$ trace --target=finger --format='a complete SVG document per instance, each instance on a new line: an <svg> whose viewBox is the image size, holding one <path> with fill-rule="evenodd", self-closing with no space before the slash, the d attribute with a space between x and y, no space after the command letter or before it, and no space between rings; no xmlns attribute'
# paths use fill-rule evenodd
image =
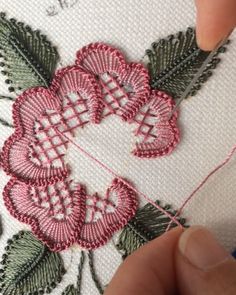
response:
<svg viewBox="0 0 236 295"><path fill-rule="evenodd" d="M199 46L204 50L210 51L214 49L217 44L229 34L236 25L236 0L195 0L197 9L197 23L196 27L197 41Z"/></svg>
<svg viewBox="0 0 236 295"><path fill-rule="evenodd" d="M105 292L105 295L158 295L171 295L176 294L174 262L175 249L177 245L178 239L182 231L180 228L176 228L156 239L142 247L127 258L118 270Z"/></svg>
<svg viewBox="0 0 236 295"><path fill-rule="evenodd" d="M231 295L236 294L236 262L217 242L211 233L202 227L192 227L183 233L179 240L179 246L177 251L176 264L177 276L180 290L182 295Z"/></svg>

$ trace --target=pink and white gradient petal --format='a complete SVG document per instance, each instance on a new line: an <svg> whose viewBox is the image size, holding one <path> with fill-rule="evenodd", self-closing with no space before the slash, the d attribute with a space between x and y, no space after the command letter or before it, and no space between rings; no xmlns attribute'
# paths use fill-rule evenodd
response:
<svg viewBox="0 0 236 295"><path fill-rule="evenodd" d="M30 225L33 233L37 237L49 247L53 251L61 251L69 247L75 243L78 238L81 229L84 222L85 214L85 200L81 198L81 192L82 188L78 187L76 191L69 190L68 183L64 182L44 188L40 187L36 188L37 193L31 193L36 189L28 185L13 178L12 178L5 188L3 193L5 205L13 217L20 221ZM65 203L70 198L70 202L67 206L67 210L70 209L70 213L66 213L66 208L62 209L64 210L63 218L56 217L59 213L55 211L58 210L52 200L53 196L50 192L50 190L55 191L55 187L61 184L66 193L64 197L59 192L53 197L60 199L60 201ZM39 195L39 190L41 194L47 190L47 197L45 198Z"/></svg>
<svg viewBox="0 0 236 295"><path fill-rule="evenodd" d="M99 247L105 244L112 236L115 232L123 228L127 223L135 214L138 205L136 193L121 180L119 179L114 179L110 187L107 192L108 198L110 194L115 193L117 198L117 204L114 208L114 212L103 212L101 218L97 220L87 223L85 222L82 227L77 243L82 247L88 249L94 249ZM86 194L85 190L83 194Z"/></svg>
<svg viewBox="0 0 236 295"><path fill-rule="evenodd" d="M135 115L141 106L143 106L149 99L150 88L149 83L149 75L147 70L141 63L127 63L120 51L108 45L100 43L93 43L78 50L77 55L76 64L88 72L96 76L99 83L100 83L103 94L103 101L100 101L101 107L97 109L99 114L102 107L113 113L117 113L126 121L131 120Z"/></svg>

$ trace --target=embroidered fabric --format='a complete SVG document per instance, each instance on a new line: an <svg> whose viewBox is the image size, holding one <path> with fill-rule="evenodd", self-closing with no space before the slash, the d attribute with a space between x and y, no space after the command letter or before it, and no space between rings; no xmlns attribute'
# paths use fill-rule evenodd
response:
<svg viewBox="0 0 236 295"><path fill-rule="evenodd" d="M13 115L15 130L14 134L5 142L1 156L3 168L12 178L4 190L4 199L6 206L12 215L21 221L31 225L33 233L53 251L60 251L76 243L87 249L93 249L105 244L115 231L122 228L134 215L137 208L137 197L134 191L124 182L120 179L114 179L103 199L96 193L92 196L88 196L85 189L79 183L79 179L71 179L71 169L65 158L69 144L67 138L71 139L76 136L76 132L88 124L97 124L113 113L134 126L134 134L138 139L133 154L138 157L147 158L163 156L173 151L180 139L176 112L169 121L169 116L174 106L173 99L162 91L150 91L148 73L142 64L136 63L127 64L121 52L105 44L95 43L81 49L77 54L76 65L64 68L57 72L49 88L37 87L27 90L16 99L13 108ZM110 196L113 191L116 195L117 203L112 202ZM92 216L88 221L87 215ZM102 206L97 206L98 201ZM99 218L95 213L100 213Z"/></svg>
<svg viewBox="0 0 236 295"><path fill-rule="evenodd" d="M132 180L136 187L149 196L154 201L159 198L163 204L170 203L176 209L180 208L186 198L216 164L221 162L230 148L235 142L235 98L236 84L233 83L236 69L231 62L235 59L235 34L231 34L232 41L228 49L228 53L222 56L222 62L209 81L196 96L181 104L181 117L178 122L182 125L181 132L182 143L173 155L156 160L139 160L131 154L122 158L125 168L119 170L118 157L112 157L117 151L125 155L130 147L130 137L129 144L124 144L128 134L122 128L122 123L129 131L133 125L124 124L117 116L111 116L106 120L102 120L100 126L86 126L84 130L80 128L83 144L88 140L87 152L104 155L100 159L121 174ZM50 4L58 10L58 15L49 18L45 10L49 4L42 0L36 1L26 1L22 7L22 2L14 0L10 1L2 0L1 4L2 10L6 11L9 17L13 17L30 25L34 29L40 29L59 49L62 67L73 62L75 50L94 40L104 40L125 50L130 60L139 60L152 42L167 35L194 25L194 1L181 0L173 1L169 0L151 1L130 0L122 1L81 1L71 9L61 9L59 3L66 3L73 2L68 0L62 1L50 0ZM207 183L184 210L184 215L190 224L200 224L205 225L215 233L223 245L231 252L235 246L235 227L233 222L235 214L234 190L235 186L235 161L233 161ZM76 246L60 253L64 260L66 272L61 283L52 291L52 295L64 294L63 292L68 285L77 287L79 281L82 285L78 292L84 295L99 294L91 277L88 257L85 251L85 261L81 279L76 277L79 273L80 251ZM117 233L108 244L93 251L95 271L102 287L106 286L117 269L121 261L121 255L114 248L113 244L121 234ZM106 172L96 173L96 177L87 172L94 169L88 165L90 161L79 162L74 148L74 152L68 151L71 160L76 159L82 170L78 175L80 180L87 185L87 190L91 195L101 187L100 195L104 196L106 189L111 183L110 177L104 178ZM2 197L0 216L3 228L3 232L1 236L1 255L6 252L7 240L20 230L30 228L11 216L4 206ZM92 147L94 141L103 136L103 126L110 130L114 128L114 134L119 140L115 149L107 149L107 153L102 151L103 146L99 141L97 147ZM4 119L11 124L11 103L0 99L1 107L0 118ZM29 261L29 254L24 249L21 256L16 248L15 260L11 259L13 269L16 270L15 263ZM1 148L5 139L11 134L12 130L1 125L0 130ZM1 76L1 94L9 96L8 88L10 84L5 85L4 80L13 78ZM27 285L33 288L33 292L37 290L34 267L31 279L27 277ZM52 281L44 273L51 275L51 264L47 265L44 272L40 271L41 276L47 283ZM1 191L9 178L1 170ZM9 285L15 277L10 280L4 279L6 293L10 292ZM19 79L23 80L21 65L17 64ZM100 185L94 186L93 178L101 181ZM140 209L146 203L141 196ZM21 290L26 290L24 283L20 280ZM25 247L30 243L23 238ZM29 73L28 79L33 79L33 74ZM133 139L140 140L130 132ZM122 130L117 132L114 126ZM80 135L76 139L80 144ZM36 251L34 242L32 251ZM39 48L36 43L33 48ZM14 289L18 286L11 284ZM49 58L44 59L47 64ZM88 133L93 136L87 138ZM180 83L177 88L182 88ZM9 94L14 98L14 93Z"/></svg>

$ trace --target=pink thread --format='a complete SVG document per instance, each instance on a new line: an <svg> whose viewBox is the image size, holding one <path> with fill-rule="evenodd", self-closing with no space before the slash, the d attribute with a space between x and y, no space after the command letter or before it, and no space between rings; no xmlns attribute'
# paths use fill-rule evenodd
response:
<svg viewBox="0 0 236 295"><path fill-rule="evenodd" d="M33 187L12 178L4 189L3 196L5 205L11 215L20 221L30 225L33 233L53 251L62 251L77 242L81 247L88 249L94 249L103 245L110 239L114 232L124 227L127 223L135 214L138 204L135 192L129 188L126 184L118 179L114 179L111 186L107 190L105 199L97 198L104 203L101 213L101 218L97 219L92 218L88 223L85 219L88 211L94 211L98 211L95 204L91 207L86 205L86 199L91 199L91 196L87 196L85 187L78 185L74 191L71 187L72 182L65 181L44 187ZM113 206L113 212L107 212L105 208L112 203L108 200L112 192L116 193L118 206Z"/></svg>
<svg viewBox="0 0 236 295"><path fill-rule="evenodd" d="M234 154L236 150L236 145L234 145L232 149L228 155L223 161L222 163L221 163L207 175L197 187L184 202L180 208L177 212L175 216L175 218L179 216L182 212L183 210L190 201L195 195L203 186L209 179L212 175L214 175L217 171L221 169L230 161ZM173 221L171 220L166 230L167 231L168 231Z"/></svg>
<svg viewBox="0 0 236 295"><path fill-rule="evenodd" d="M126 181L123 179L115 172L114 171L99 160L85 150L67 136L66 135L61 133L58 129L56 129L59 134L63 136L72 144L76 147L83 153L88 157L90 158L116 178L125 183L128 187L134 191L139 195L143 196L147 201L155 207L162 212L174 222L179 226L183 227L179 221L176 218L166 211L160 206L153 201L147 196L145 194L138 190Z"/></svg>
<svg viewBox="0 0 236 295"><path fill-rule="evenodd" d="M5 187L3 193L4 203L10 214L18 220L31 226L32 232L53 251L60 251L69 247L75 243L78 238L84 222L85 212L85 203L81 197L82 186L78 186L76 191L72 191L70 188L70 184L66 179L62 182L58 182L54 185L50 185L46 187L32 187L14 178L12 178ZM53 198L57 197L59 203L63 204L63 206L54 205Z"/></svg>
<svg viewBox="0 0 236 295"><path fill-rule="evenodd" d="M96 194L88 196L79 184L75 191L66 183L71 183L69 177L71 172L64 159L70 138L76 135L75 131L89 123L98 123L109 115L114 114L136 125L135 136L140 137L133 154L139 157L158 157L170 153L175 147L179 140L179 133L176 120L178 114L174 114L171 121L166 120L166 116L173 108L173 102L171 97L160 91L150 91L148 71L140 63L126 63L123 56L118 50L106 45L96 43L83 48L77 55L77 66L71 66L64 68L57 72L49 89L38 87L27 90L16 99L13 108L15 131L4 144L1 160L3 168L12 178L4 190L4 200L7 208L15 218L30 225L34 234L54 251L65 249L76 242L87 249L92 249L102 245L110 238L115 231L121 229L134 215L137 208L136 192L177 224L181 226L177 219L163 209L141 192L137 190L108 167L97 159L97 163L116 177L108 189L104 200ZM108 199L112 191L117 194L118 202L117 207ZM93 200L92 204L85 204L75 201L76 198L89 200ZM87 222L85 215L91 211L91 220ZM34 194L29 193L34 187ZM114 212L110 213L111 206Z"/></svg>
<svg viewBox="0 0 236 295"><path fill-rule="evenodd" d="M159 91L152 91L149 103L145 105L146 109L145 111L144 106L137 114L133 120L138 123L138 127L135 132L135 136L143 138L140 143L136 143L136 148L131 152L136 156L143 158L154 158L163 156L171 153L176 146L180 140L180 134L179 130L177 126L177 120L178 114L176 111L169 120L169 114L173 111L175 104L172 98L168 95L163 92Z"/></svg>
<svg viewBox="0 0 236 295"><path fill-rule="evenodd" d="M109 212L103 213L102 218L94 220L90 223L84 222L79 237L76 242L82 247L88 249L94 249L103 245L111 238L114 232L124 227L130 219L135 215L138 204L135 192L122 180L116 178L113 180L112 185L108 188L104 201L105 202L114 191L117 195L118 201L118 205L114 208L114 212Z"/></svg>
<svg viewBox="0 0 236 295"><path fill-rule="evenodd" d="M137 112L149 99L150 90L149 81L149 75L147 70L141 63L126 63L125 59L119 50L105 44L99 43L92 43L78 51L77 54L76 64L89 73L95 75L100 83L103 93L103 100L97 100L98 107L97 116L101 116L101 111L104 106L104 102L113 100L119 108L121 117L126 121L130 120L135 116ZM111 81L114 85L111 89L107 86L111 83L107 83L106 80ZM131 91L125 91L124 86L131 88Z"/></svg>

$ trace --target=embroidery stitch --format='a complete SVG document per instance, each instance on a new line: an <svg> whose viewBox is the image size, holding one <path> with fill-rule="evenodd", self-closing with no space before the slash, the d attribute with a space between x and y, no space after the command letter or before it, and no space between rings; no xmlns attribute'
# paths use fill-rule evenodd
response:
<svg viewBox="0 0 236 295"><path fill-rule="evenodd" d="M174 115L172 121L165 123L167 115L174 105L170 97L161 92L152 92L144 116L142 109L139 115L139 108L145 107L144 104L147 100L149 90L147 72L140 64L126 64L122 55L115 49L103 44L96 43L83 48L77 55L79 66L73 66L62 69L56 74L49 89L38 87L27 90L20 96L16 100L13 107L13 118L16 131L5 143L2 153L2 165L5 171L13 177L4 190L4 197L5 203L11 214L20 220L32 226L32 232L53 251L59 251L68 247L76 242L84 248L93 249L102 245L110 238L113 232L123 227L134 214L137 206L136 197L132 186L120 179L114 180L112 185L107 191L106 197L102 201L105 205L103 209L99 209L103 216L98 221L92 222L97 211L96 202L92 205L85 204L85 199L96 198L100 199L99 195L87 196L82 187L72 188L72 183L69 179L70 173L70 168L65 162L64 157L71 137L75 136L77 128L81 128L88 123L98 123L104 118L113 113L123 117L125 113L128 119L138 115L133 121L129 119L130 123L139 124L135 136L142 136L143 143L137 144L135 155L142 157L156 157L169 153L175 146L179 139L178 129L175 127L177 115ZM112 90L100 91L99 82L95 79L99 73L107 75L107 71L117 75L109 78L107 84L116 83ZM105 213L109 204L109 194L112 190L117 193L118 200L122 200L114 209L114 213ZM116 104L111 108L112 103L103 105L104 94L114 100L114 93L118 92L123 94L115 97ZM85 209L91 211L91 220L87 224L85 218ZM65 235L57 236L58 228L63 228ZM128 94L123 87L130 87L134 90ZM50 220L50 226L45 231L43 225ZM151 129L146 132L142 130L147 126ZM94 58L99 59L99 63L93 63ZM90 73L89 69L94 69L95 73ZM91 60L89 54L95 54ZM102 63L102 57L108 59ZM91 236L90 231L97 233ZM27 214L23 211L28 207ZM137 119L141 116L141 120ZM24 208L20 205L24 204Z"/></svg>
<svg viewBox="0 0 236 295"><path fill-rule="evenodd" d="M94 256L92 251L89 251L88 253L89 263L90 271L92 278L99 293L99 294L103 294L104 292L104 288L101 284L96 273L94 265L94 259L93 255Z"/></svg>
<svg viewBox="0 0 236 295"><path fill-rule="evenodd" d="M133 155L145 158L158 157L171 153L179 141L179 131L177 127L177 112L169 119L168 115L173 111L174 103L171 97L159 90L151 91L148 71L139 63L127 63L121 52L110 46L100 43L95 43L84 47L77 52L76 65L58 71L49 88L36 87L25 91L15 102L13 112L15 132L5 143L1 157L4 169L12 178L5 188L4 193L5 204L14 217L32 226L32 232L54 251L61 251L76 242L84 248L93 249L102 245L111 237L114 232L122 227L134 216L137 206L136 191L155 207L177 224L181 224L177 219L127 182L118 176L107 190L104 199L95 193L91 196L87 195L85 188L70 179L71 171L64 158L67 149L72 137L76 136L76 131L89 123L98 123L111 114L117 115L135 127L135 135L138 139ZM5 82L24 89L37 85L48 86L58 59L57 50L37 31L32 31L29 27L15 21L6 19L4 13L0 16L0 36L3 40L2 56L5 60L2 66L11 66L2 73L13 77ZM173 74L186 70L186 64L194 60L196 68L201 62L200 51L194 47L194 33L188 29L186 35L179 33L179 44L174 55L178 59L168 61L170 66L163 70L155 83L166 82L173 78ZM160 58L165 59L165 54L169 53L163 40L161 44L163 57L156 56L160 47L157 43L153 48L154 52L148 52L151 62L151 74L157 74ZM14 61L20 61L21 68L30 74L25 80L18 77L18 72L14 73ZM117 193L118 203L116 207L110 200L111 191ZM208 70L213 68L219 60L215 59L209 64ZM12 52L13 59L7 59L7 51ZM179 56L175 53L183 50L184 54ZM209 72L205 72L202 80L206 79ZM102 202L103 208L98 207L98 202ZM193 47L193 53L189 51L188 46ZM59 233L65 231L65 236ZM99 213L102 217L97 220ZM24 212L28 205L29 210ZM10 91L15 91L11 86ZM44 224L50 225L44 228Z"/></svg>
<svg viewBox="0 0 236 295"><path fill-rule="evenodd" d="M149 241L150 241L166 232L167 227L170 229L178 225L172 222L170 228L169 225L172 220L161 211L159 210L151 204L146 204L145 206L139 209L134 217L127 224L123 229L119 236L116 246L117 250L122 253L123 258L125 258L140 247ZM177 217L179 222L182 226L186 226L186 220L176 215L177 211L173 210L170 205L166 205L162 207L162 208L173 216ZM160 206L160 202L156 200L156 204Z"/></svg>
<svg viewBox="0 0 236 295"><path fill-rule="evenodd" d="M33 237L31 233L24 231L22 231L15 235L14 235L12 239L8 240L8 246L6 247L6 251L2 258L1 262L2 266L0 278L0 287L2 295L8 295L13 294L17 295L28 294L44 294L45 292L50 293L60 281L65 271L63 265L62 259L58 253L51 252L39 241Z"/></svg>
<svg viewBox="0 0 236 295"><path fill-rule="evenodd" d="M4 59L0 64L3 69L2 74L6 75L9 77L5 82L12 85L9 88L10 93L16 89L27 89L34 86L48 86L58 61L59 57L57 51L46 38L46 36L41 35L39 31L33 31L30 27L18 22L14 19L7 20L4 13L0 13L0 58Z"/></svg>
<svg viewBox="0 0 236 295"><path fill-rule="evenodd" d="M151 49L146 51L149 61L148 66L151 79L151 88L162 90L168 93L175 99L179 98L191 80L193 76L201 66L204 61L209 54L209 52L202 51L197 46L195 30L192 28L188 28L186 32L178 32L177 34L168 36L166 39L161 39L157 42L153 42ZM212 72L217 66L220 61L217 55L226 51L226 47L222 46L207 66L203 74L198 80L190 93L191 96L195 95L202 85L202 84L206 82L212 74Z"/></svg>
<svg viewBox="0 0 236 295"><path fill-rule="evenodd" d="M81 251L81 255L80 260L78 267L78 269L77 282L76 287L73 285L68 285L64 291L63 291L62 295L80 295L81 293L81 288L82 276L85 260L85 255L84 251Z"/></svg>
<svg viewBox="0 0 236 295"><path fill-rule="evenodd" d="M9 122L3 118L0 117L0 124L6 127L13 128L13 124L10 122ZM1 95L0 96L0 101L6 101L10 102L14 101L14 98L12 97Z"/></svg>
<svg viewBox="0 0 236 295"><path fill-rule="evenodd" d="M149 100L149 78L147 70L140 64L136 63L127 64L122 54L116 49L104 44L94 43L83 48L77 52L77 57L76 64L82 67L83 69L96 76L101 86L103 93L103 101L98 99L98 106L96 112L98 117L101 113L105 105L111 112L120 111L120 115L124 120L128 120L132 119L140 108L142 106ZM111 104L116 104L111 108L110 109Z"/></svg>
<svg viewBox="0 0 236 295"><path fill-rule="evenodd" d="M40 194L35 192L35 188L12 178L5 188L4 193L3 192L5 205L11 214L20 221L31 225L32 232L53 251L60 251L67 248L76 242L82 247L88 249L93 249L105 244L115 231L123 227L135 213L137 205L136 194L121 181L115 179L107 192L108 196L112 192L116 193L118 200L118 205L114 208L113 212L106 212L106 207L105 205L101 219L85 222L85 211L91 211L91 207L85 204L87 197L85 189L81 186L77 186L76 190L71 190L68 183L66 188L62 188L64 182L49 186L48 188L39 187ZM68 196L70 196L71 202L68 201ZM92 211L97 210L92 207ZM104 200L100 199L101 203Z"/></svg>

